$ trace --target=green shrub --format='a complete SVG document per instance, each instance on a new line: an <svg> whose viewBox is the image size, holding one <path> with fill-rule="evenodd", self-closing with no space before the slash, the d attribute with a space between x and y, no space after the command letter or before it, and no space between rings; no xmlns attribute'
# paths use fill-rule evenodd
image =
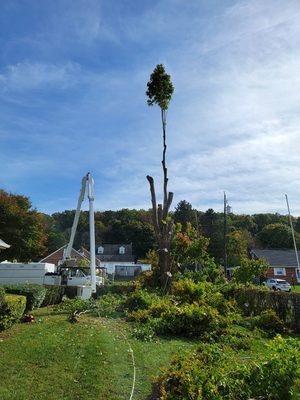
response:
<svg viewBox="0 0 300 400"><path fill-rule="evenodd" d="M64 312L68 314L68 320L71 322L77 322L79 316L84 313L90 312L97 311L97 304L95 300L93 299L83 299L79 297L76 297L71 299L67 297L64 297L62 302L61 303L57 305L56 309L60 311Z"/></svg>
<svg viewBox="0 0 300 400"><path fill-rule="evenodd" d="M2 301L0 298L0 331L8 328L16 322L21 318L25 310L26 304L26 297L18 295L7 294L3 297L2 295Z"/></svg>
<svg viewBox="0 0 300 400"><path fill-rule="evenodd" d="M247 316L254 316L259 315L266 310L273 310L286 325L289 328L296 332L300 332L300 293L292 293L273 291L267 289L255 288L241 288L233 286L226 296L228 298L234 298L241 311Z"/></svg>
<svg viewBox="0 0 300 400"><path fill-rule="evenodd" d="M138 323L139 329L141 324L146 324L151 330L157 334L178 335L188 337L196 337L208 340L208 339L225 333L227 328L232 321L230 316L221 316L218 310L208 305L201 305L197 303L189 304L186 303L182 305L176 304L170 302L156 302L147 309L139 309L128 314L128 320L133 321ZM162 307L165 303L166 307Z"/></svg>
<svg viewBox="0 0 300 400"><path fill-rule="evenodd" d="M5 291L3 287L0 287L0 305L4 299L5 293Z"/></svg>
<svg viewBox="0 0 300 400"><path fill-rule="evenodd" d="M152 324L146 324L144 325L140 325L135 327L132 332L133 337L134 337L145 342L150 342L153 340L154 340L156 333L154 328Z"/></svg>
<svg viewBox="0 0 300 400"><path fill-rule="evenodd" d="M26 296L27 301L26 302L26 311L30 311L41 306L44 300L47 291L45 287L41 285L35 284L11 284L9 285L3 285L4 290L5 288L6 293L15 294Z"/></svg>
<svg viewBox="0 0 300 400"><path fill-rule="evenodd" d="M173 298L169 296L162 296L164 297L159 297L155 298L149 307L150 308L143 309L139 309L135 311L128 312L127 315L127 319L130 321L138 322L140 323L144 323L150 320L150 319L157 318L161 317L162 313L164 312L171 307L173 307L175 303Z"/></svg>
<svg viewBox="0 0 300 400"><path fill-rule="evenodd" d="M223 344L230 347L231 348L236 351L245 350L249 350L251 347L253 340L253 333L249 333L248 331L238 331L235 329L229 329L227 333L226 334L219 337L218 342L219 343Z"/></svg>
<svg viewBox="0 0 300 400"><path fill-rule="evenodd" d="M223 295L219 290L218 286L212 283L208 282L200 282L196 283L190 279L184 279L173 283L171 287L171 292L179 303L190 303L197 302L202 304L206 304L217 309L222 315L232 312L236 311L236 306L234 300L229 300L225 299Z"/></svg>
<svg viewBox="0 0 300 400"><path fill-rule="evenodd" d="M282 334L286 333L287 329L284 323L279 317L274 310L267 310L262 312L259 316L253 317L251 322L252 328L256 327L265 331L271 336L275 336L277 333Z"/></svg>
<svg viewBox="0 0 300 400"><path fill-rule="evenodd" d="M97 301L97 310L99 315L105 317L112 317L118 315L123 312L124 306L124 296L122 295L109 293L100 297Z"/></svg>
<svg viewBox="0 0 300 400"><path fill-rule="evenodd" d="M180 335L190 337L200 337L206 334L214 335L224 333L228 325L231 321L229 317L225 317L220 315L217 309L210 306L196 303L191 304L184 304L180 306L176 306L170 307L161 314L161 321L157 328L159 333Z"/></svg>
<svg viewBox="0 0 300 400"><path fill-rule="evenodd" d="M129 295L126 300L124 304L125 308L126 308L130 311L135 311L139 309L143 310L149 308L150 306L157 297L158 296L154 294L150 294L148 291L141 289L137 290Z"/></svg>
<svg viewBox="0 0 300 400"><path fill-rule="evenodd" d="M94 307L96 303L93 299L83 299L80 297L76 297L72 299L68 298L69 297L64 297L61 303L57 305L56 309L67 313L71 313L76 311L78 312L82 312L90 309Z"/></svg>
<svg viewBox="0 0 300 400"><path fill-rule="evenodd" d="M155 293L150 293L145 290L138 290L129 295L124 303L127 310L127 320L147 324L152 330L158 334L179 335L189 337L200 337L206 340L220 334L225 332L227 328L233 321L233 316L231 312L231 303L224 299L222 295L213 284L205 282L195 283L191 280L186 279L173 284L171 290L172 294L160 297Z"/></svg>
<svg viewBox="0 0 300 400"><path fill-rule="evenodd" d="M97 298L109 293L114 294L129 294L141 287L140 283L136 281L132 282L118 282L110 284L105 285L100 287L97 287L97 291L96 296Z"/></svg>
<svg viewBox="0 0 300 400"><path fill-rule="evenodd" d="M42 303L42 307L46 307L44 306L59 304L62 300L64 292L64 288L60 286L46 286L46 293L44 299Z"/></svg>
<svg viewBox="0 0 300 400"><path fill-rule="evenodd" d="M247 286L252 284L256 278L260 277L265 275L270 265L263 259L252 259L244 258L236 269L234 269L233 276L233 280L237 282Z"/></svg>
<svg viewBox="0 0 300 400"><path fill-rule="evenodd" d="M142 288L158 288L160 284L158 270L153 270L149 271L145 271L141 273L138 277L138 281L140 284Z"/></svg>
<svg viewBox="0 0 300 400"><path fill-rule="evenodd" d="M230 400L260 399L289 400L297 393L295 386L299 371L300 361L297 353L299 349L299 343L294 339L285 340L279 337L272 342L264 359L245 361L236 357L229 348L215 344L202 344L197 352L175 355L169 368L164 369L159 377L154 379L153 392L153 397L162 400L176 400L180 399L203 400L219 400L223 399Z"/></svg>
<svg viewBox="0 0 300 400"><path fill-rule="evenodd" d="M174 275L174 280L190 279L196 283L203 282L211 282L218 285L226 282L223 271L223 267L215 263L213 259L209 258L204 260L203 259L201 269L196 271L186 270L182 273L178 273Z"/></svg>
<svg viewBox="0 0 300 400"><path fill-rule="evenodd" d="M209 285L207 285L203 282L197 283L190 279L183 279L185 280L176 281L172 283L171 289L171 293L178 298L179 301L184 302L193 303L194 301L198 301L202 299L203 299L205 293L208 288Z"/></svg>

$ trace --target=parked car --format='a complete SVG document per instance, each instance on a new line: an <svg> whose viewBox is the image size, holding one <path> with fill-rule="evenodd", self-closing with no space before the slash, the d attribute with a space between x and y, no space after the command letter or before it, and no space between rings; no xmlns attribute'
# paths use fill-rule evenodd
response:
<svg viewBox="0 0 300 400"><path fill-rule="evenodd" d="M269 288L274 290L290 292L291 290L291 285L286 281L282 279L275 279L269 278L271 279L268 279L264 282L263 283L264 286L269 287Z"/></svg>

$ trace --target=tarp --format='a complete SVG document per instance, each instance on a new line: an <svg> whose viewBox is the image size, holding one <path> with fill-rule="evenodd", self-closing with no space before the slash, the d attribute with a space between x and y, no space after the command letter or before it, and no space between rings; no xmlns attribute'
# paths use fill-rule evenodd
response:
<svg viewBox="0 0 300 400"><path fill-rule="evenodd" d="M3 240L0 239L0 249L5 249L10 248L10 245L6 244Z"/></svg>

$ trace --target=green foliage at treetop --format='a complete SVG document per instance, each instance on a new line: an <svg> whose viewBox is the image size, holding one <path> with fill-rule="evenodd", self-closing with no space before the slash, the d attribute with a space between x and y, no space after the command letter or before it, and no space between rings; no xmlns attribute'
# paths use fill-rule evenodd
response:
<svg viewBox="0 0 300 400"><path fill-rule="evenodd" d="M260 241L262 245L268 248L290 248L293 246L292 233L291 229L288 225L278 222L279 223L274 223L264 226L258 236ZM296 239L299 245L300 243L300 235L296 232Z"/></svg>
<svg viewBox="0 0 300 400"><path fill-rule="evenodd" d="M0 190L0 238L7 242L11 247L2 252L0 250L0 261L5 259L12 260L27 261L35 259L45 252L47 237L45 230L46 230L46 222L44 216L36 210L32 208L32 204L28 198L24 196L8 193L3 190Z"/></svg>
<svg viewBox="0 0 300 400"><path fill-rule="evenodd" d="M170 76L165 72L165 68L162 64L158 64L151 75L150 80L147 84L147 88L146 95L149 97L147 102L149 106L156 104L163 110L167 110L170 100L171 100L174 89Z"/></svg>

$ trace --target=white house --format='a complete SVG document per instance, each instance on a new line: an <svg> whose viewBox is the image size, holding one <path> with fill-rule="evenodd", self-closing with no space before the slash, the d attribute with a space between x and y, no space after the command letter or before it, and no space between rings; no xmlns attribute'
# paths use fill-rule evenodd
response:
<svg viewBox="0 0 300 400"><path fill-rule="evenodd" d="M138 262L137 257L132 254L132 244L101 244L96 247L96 255L101 263L101 267L106 269L106 273L121 280L122 278L127 279L133 278L137 275L142 272L151 270L151 264L147 264Z"/></svg>

